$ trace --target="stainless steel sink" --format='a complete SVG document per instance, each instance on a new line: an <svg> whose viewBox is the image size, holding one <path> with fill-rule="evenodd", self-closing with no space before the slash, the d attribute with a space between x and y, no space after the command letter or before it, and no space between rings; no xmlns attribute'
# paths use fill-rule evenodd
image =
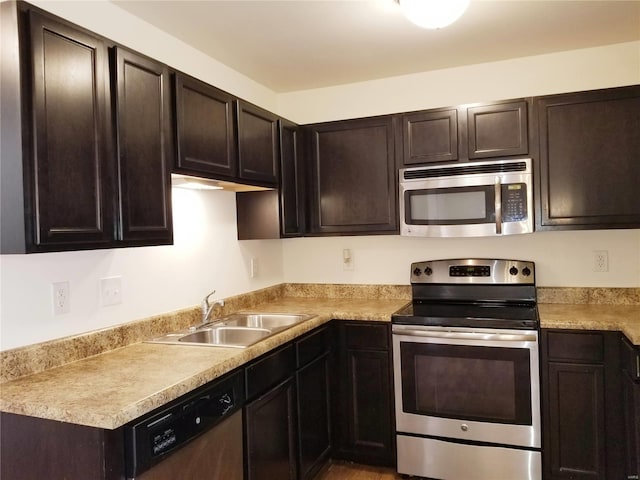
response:
<svg viewBox="0 0 640 480"><path fill-rule="evenodd" d="M237 313L219 319L201 326L192 328L178 332L174 332L148 341L152 343L185 344L240 348L245 348L278 333L314 317L316 315L303 314L257 313Z"/></svg>
<svg viewBox="0 0 640 480"><path fill-rule="evenodd" d="M179 342L186 343L206 344L215 345L226 345L247 346L273 334L270 330L259 328L241 328L235 327L219 326L219 327L203 329L183 336L178 339Z"/></svg>

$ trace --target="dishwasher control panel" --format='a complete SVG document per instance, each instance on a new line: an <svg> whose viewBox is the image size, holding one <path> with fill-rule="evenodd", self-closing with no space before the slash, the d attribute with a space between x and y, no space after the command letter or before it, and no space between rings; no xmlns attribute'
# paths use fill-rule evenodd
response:
<svg viewBox="0 0 640 480"><path fill-rule="evenodd" d="M188 394L130 423L125 426L125 457L127 478L133 478L157 463L182 445L214 426L243 406L245 398L243 373L239 371Z"/></svg>

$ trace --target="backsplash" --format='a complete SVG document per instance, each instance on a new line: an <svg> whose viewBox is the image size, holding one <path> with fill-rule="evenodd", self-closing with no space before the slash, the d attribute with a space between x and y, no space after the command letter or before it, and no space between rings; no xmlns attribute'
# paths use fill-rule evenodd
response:
<svg viewBox="0 0 640 480"><path fill-rule="evenodd" d="M199 305L164 314L158 315L112 327L0 352L0 383L36 373L116 349L170 332L186 328L199 322L201 313ZM393 299L411 301L411 289L410 285L378 285L287 283L273 286L239 295L226 298L224 307L216 312L221 316L258 305L274 301L280 298ZM538 304L595 304L640 305L640 288L588 288L538 287Z"/></svg>

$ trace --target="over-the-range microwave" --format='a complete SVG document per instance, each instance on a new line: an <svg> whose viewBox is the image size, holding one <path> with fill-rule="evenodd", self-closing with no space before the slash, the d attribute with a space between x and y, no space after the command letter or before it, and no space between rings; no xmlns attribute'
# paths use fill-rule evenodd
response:
<svg viewBox="0 0 640 480"><path fill-rule="evenodd" d="M406 168L399 171L400 234L407 236L454 237L508 235L533 232L533 204L532 159L509 159L505 160L488 161Z"/></svg>

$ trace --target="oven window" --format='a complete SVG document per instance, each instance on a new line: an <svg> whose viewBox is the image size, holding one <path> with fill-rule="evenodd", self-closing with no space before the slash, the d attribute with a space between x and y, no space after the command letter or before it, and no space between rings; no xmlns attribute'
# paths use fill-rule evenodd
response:
<svg viewBox="0 0 640 480"><path fill-rule="evenodd" d="M413 190L407 191L405 200L406 210L406 223L411 224L432 224L445 225L495 223L495 212L494 199L495 191L493 186L479 186L477 187L465 187Z"/></svg>
<svg viewBox="0 0 640 480"><path fill-rule="evenodd" d="M404 411L409 413L466 420L511 424L532 425L531 403L531 384L529 350L522 348L509 348L448 345L401 342L402 399Z"/></svg>

